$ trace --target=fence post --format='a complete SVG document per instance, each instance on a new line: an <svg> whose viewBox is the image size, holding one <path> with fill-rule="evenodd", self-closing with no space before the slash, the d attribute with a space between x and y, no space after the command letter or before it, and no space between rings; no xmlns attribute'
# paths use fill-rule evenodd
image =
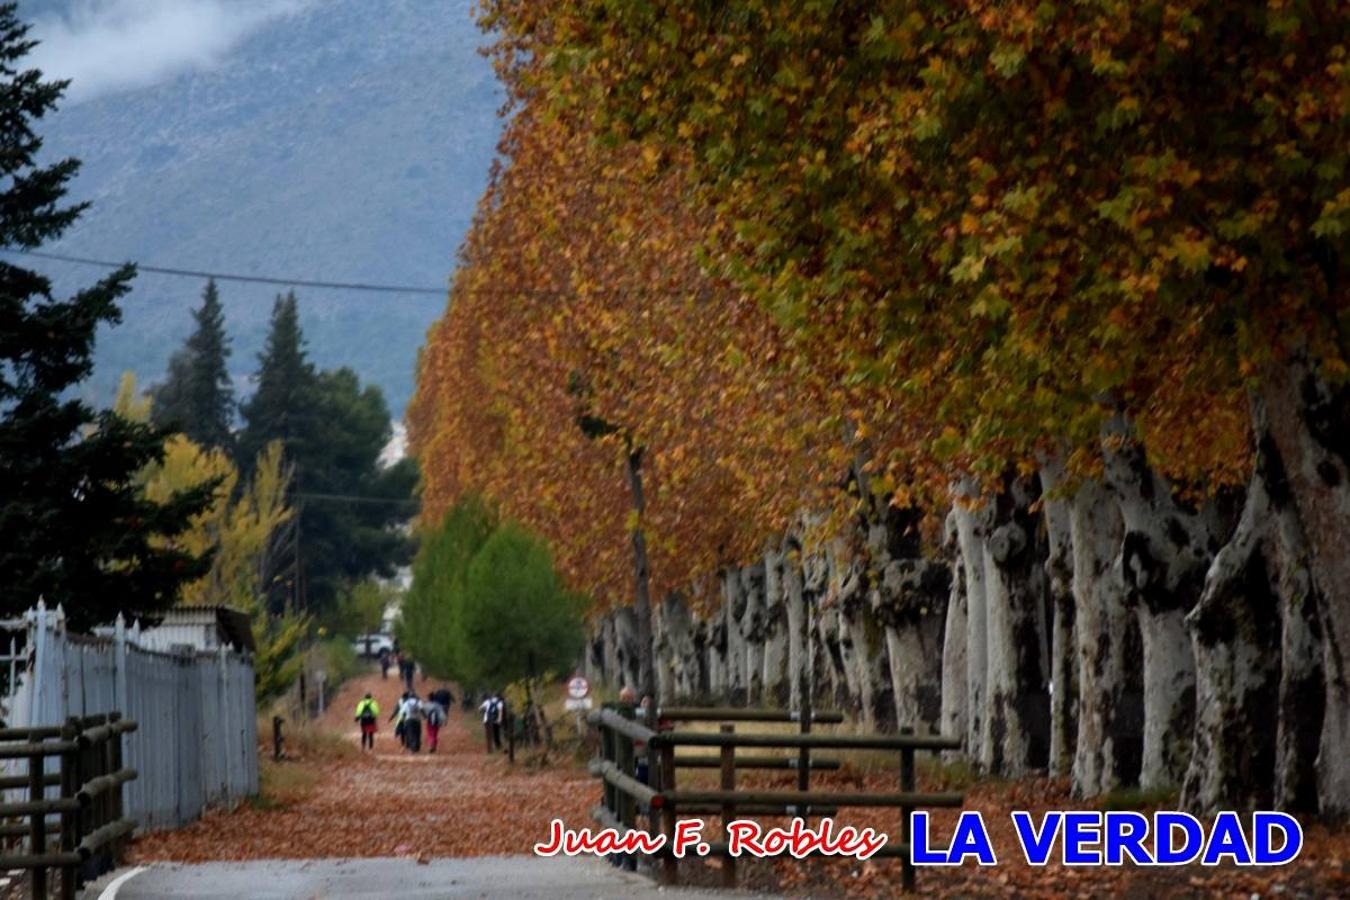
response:
<svg viewBox="0 0 1350 900"><path fill-rule="evenodd" d="M902 858L902 891L913 892L915 888L915 871L912 862L912 853L909 846L912 838L910 831L910 816L913 808L909 806L900 806L901 818L899 836L905 852ZM912 793L915 789L915 750L911 747L906 747L901 750L900 771L900 788L903 793ZM900 729L900 735L913 734L913 728L904 727Z"/></svg>
<svg viewBox="0 0 1350 900"><path fill-rule="evenodd" d="M610 728L602 723L600 727L600 749L602 761L614 763L616 756L614 749L614 735ZM615 790L608 781L602 781L602 793L604 809L617 817L618 811Z"/></svg>
<svg viewBox="0 0 1350 900"><path fill-rule="evenodd" d="M118 732L110 735L108 743L108 774L119 774L123 768L122 733ZM125 816L123 792L126 786L119 785L109 792L109 807L110 821L121 821ZM124 856L126 836L116 839L110 846L111 861L114 866L119 864ZM115 712L109 715L109 725L116 725L123 717L121 713Z"/></svg>
<svg viewBox="0 0 1350 900"><path fill-rule="evenodd" d="M735 769L735 745L728 743L721 746L720 769L720 786L722 791L734 791L736 782ZM729 853L722 858L722 888L735 889L737 884L736 867L736 858ZM734 816L734 803L729 800L723 803L722 812L724 841L730 843L730 824ZM734 724L722 724L719 731L724 735L734 734Z"/></svg>
<svg viewBox="0 0 1350 900"><path fill-rule="evenodd" d="M40 750L27 757L30 801L37 803L45 799L45 758ZM30 854L41 857L46 851L46 827L45 814L40 808L30 816ZM46 898L48 894L48 871L44 865L36 865L31 871L31 896L35 898ZM32 738L34 744L42 744L42 737L36 736Z"/></svg>
<svg viewBox="0 0 1350 900"><path fill-rule="evenodd" d="M283 745L282 728L283 718L280 716L274 716L272 721L273 727L273 742L274 760L281 760L283 755Z"/></svg>
<svg viewBox="0 0 1350 900"><path fill-rule="evenodd" d="M74 797L81 785L78 776L78 748L62 752L60 760L61 797ZM63 852L75 852L80 839L78 832L78 812L62 811L60 818L60 847ZM61 875L61 895L64 900L74 900L79 886L79 864L64 866ZM69 716L62 730L61 737L62 742L74 742L79 734L78 719Z"/></svg>
<svg viewBox="0 0 1350 900"><path fill-rule="evenodd" d="M666 837L663 861L663 880L666 885L672 886L678 883L678 861L673 852L677 816L674 804L667 798L662 809L662 832ZM675 775L675 754L673 745L663 744L659 751L659 760L660 788L667 796L676 790Z"/></svg>
<svg viewBox="0 0 1350 900"><path fill-rule="evenodd" d="M634 745L632 738L623 734L616 734L618 755L617 765L622 773L631 777L636 777ZM618 818L621 825L631 829L636 825L636 801L625 791L617 791L617 797L620 812ZM636 855L626 854L623 860L623 867L630 871L636 870ZM632 719L632 706L623 706L619 711L626 719Z"/></svg>

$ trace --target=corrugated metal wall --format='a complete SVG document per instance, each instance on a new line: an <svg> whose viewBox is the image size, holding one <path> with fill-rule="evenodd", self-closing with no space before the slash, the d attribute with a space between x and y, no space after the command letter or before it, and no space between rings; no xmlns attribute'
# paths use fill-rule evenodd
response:
<svg viewBox="0 0 1350 900"><path fill-rule="evenodd" d="M62 724L67 717L117 711L140 724L137 731L125 736L124 759L140 776L125 786L125 808L142 829L174 828L196 819L207 806L232 805L258 792L258 769L254 675L250 657L221 649L213 652L167 652L137 646L138 629L118 627L113 637L101 638L68 634L54 613L38 609L28 617L25 671L20 671L18 689L6 699L7 723L13 727Z"/></svg>

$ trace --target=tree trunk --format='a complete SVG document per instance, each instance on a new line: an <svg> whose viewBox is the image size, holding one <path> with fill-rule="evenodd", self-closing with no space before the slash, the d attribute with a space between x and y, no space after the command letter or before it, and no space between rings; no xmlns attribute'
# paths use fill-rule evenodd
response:
<svg viewBox="0 0 1350 900"><path fill-rule="evenodd" d="M652 614L648 555L645 538L645 501L641 468L644 449L629 447L626 457L626 471L635 513L631 534L634 556L635 588L634 614L636 618L637 668L636 691L639 699L653 694L655 687L652 640Z"/></svg>
<svg viewBox="0 0 1350 900"><path fill-rule="evenodd" d="M1325 683L1325 709L1317 767L1321 810L1326 816L1350 816L1350 704L1350 562L1350 407L1346 387L1330 388L1304 360L1295 359L1270 371L1262 392L1270 422L1270 432L1285 467L1291 497L1309 549L1308 562L1321 616L1322 663Z"/></svg>
<svg viewBox="0 0 1350 900"><path fill-rule="evenodd" d="M785 543L782 572L782 587L785 609L787 638L788 708L794 710L803 710L803 700L809 690L806 676L807 662L807 630L803 578L800 549L790 537Z"/></svg>
<svg viewBox="0 0 1350 900"><path fill-rule="evenodd" d="M1037 552L1034 516L1030 509L1040 496L1038 482L1018 478L986 508L988 536L984 542L987 601L987 707L981 744L981 766L991 774L1017 776L1047 764L1049 752L1049 663L1046 650L1045 587L1041 560Z"/></svg>
<svg viewBox="0 0 1350 900"><path fill-rule="evenodd" d="M1144 657L1144 732L1140 784L1147 789L1178 786L1185 775L1194 727L1195 705L1195 660L1184 616L1198 601L1213 552L1215 526L1200 515L1184 511L1174 500L1171 486L1147 464L1123 420L1118 419L1108 428L1105 470L1107 481L1119 501L1124 527L1122 568L1129 597L1139 619Z"/></svg>
<svg viewBox="0 0 1350 900"><path fill-rule="evenodd" d="M726 638L725 668L726 692L728 702L734 705L744 705L747 695L745 681L746 668L745 661L745 642L740 622L746 607L743 586L738 568L726 568L721 573L723 608Z"/></svg>
<svg viewBox="0 0 1350 900"><path fill-rule="evenodd" d="M1196 663L1196 720L1190 760L1182 792L1182 806L1208 814L1223 808L1253 809L1268 808L1273 797L1275 733L1270 727L1271 710L1277 709L1279 624L1264 547L1271 511L1264 475L1264 461L1259 459L1247 492L1243 511L1233 537L1218 551L1209 569L1201 598L1185 620L1191 631Z"/></svg>
<svg viewBox="0 0 1350 900"><path fill-rule="evenodd" d="M622 607L612 612L615 663L613 671L616 677L615 683L618 688L631 687L636 690L639 676L638 667L639 666L637 632L637 619L631 607Z"/></svg>
<svg viewBox="0 0 1350 900"><path fill-rule="evenodd" d="M987 595L984 550L984 535L976 507L968 507L967 503L973 496L974 486L964 483L958 487L954 510L965 584L967 627L966 648L966 728L965 743L967 756L976 763L983 758L982 741L985 726L987 675L988 671L987 620Z"/></svg>
<svg viewBox="0 0 1350 900"><path fill-rule="evenodd" d="M1077 656L1073 583L1073 550L1071 528L1071 500L1065 496L1063 467L1056 460L1047 460L1041 470L1048 549L1045 572L1053 613L1051 641L1050 722L1049 775L1063 777L1071 773L1076 739L1077 683L1076 660Z"/></svg>
<svg viewBox="0 0 1350 900"><path fill-rule="evenodd" d="M787 611L784 588L784 575L785 563L784 554L778 550L769 550L764 556L763 621L763 662L761 679L763 702L775 707L784 707L788 700L787 677Z"/></svg>
<svg viewBox="0 0 1350 900"><path fill-rule="evenodd" d="M745 682L747 705L758 706L762 703L762 682L765 632L764 621L764 597L765 577L762 562L739 569L745 607L740 620L742 639L745 650Z"/></svg>
<svg viewBox="0 0 1350 900"><path fill-rule="evenodd" d="M927 734L938 723L940 713L942 628L951 580L950 570L945 563L923 559L907 559L889 561L871 596L872 611L885 630L896 726Z"/></svg>
<svg viewBox="0 0 1350 900"><path fill-rule="evenodd" d="M1078 730L1073 765L1073 789L1076 796L1089 797L1101 795L1136 779L1140 768L1142 729L1136 740L1126 736L1131 719L1142 720L1142 708L1131 718L1126 699L1131 681L1138 683L1142 694L1142 653L1131 659L1129 633L1137 628L1128 609L1120 560L1123 526L1117 503L1098 481L1084 478L1070 502L1070 533L1072 548L1072 586L1076 609L1075 631L1078 662Z"/></svg>
<svg viewBox="0 0 1350 900"><path fill-rule="evenodd" d="M941 691L941 734L965 740L967 733L967 602L964 565L961 555L957 531L956 513L952 510L946 520L944 542L951 574L942 652ZM944 756L951 760L959 755L961 751L948 751Z"/></svg>

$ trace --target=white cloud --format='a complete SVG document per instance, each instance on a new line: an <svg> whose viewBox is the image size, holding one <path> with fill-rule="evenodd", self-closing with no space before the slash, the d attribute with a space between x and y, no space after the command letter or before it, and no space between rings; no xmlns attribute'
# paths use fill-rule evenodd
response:
<svg viewBox="0 0 1350 900"><path fill-rule="evenodd" d="M241 39L267 22L297 10L306 0L75 0L66 16L41 16L34 21L32 36L41 42L31 55L31 63L52 78L72 79L66 102L76 102L107 93L150 85L194 68L208 68L220 63Z"/></svg>

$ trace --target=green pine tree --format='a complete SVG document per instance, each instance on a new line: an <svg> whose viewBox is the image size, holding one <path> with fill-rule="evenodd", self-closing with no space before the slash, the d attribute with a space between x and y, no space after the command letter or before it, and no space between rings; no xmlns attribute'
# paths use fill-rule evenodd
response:
<svg viewBox="0 0 1350 900"><path fill-rule="evenodd" d="M294 293L278 298L266 344L260 360L256 394L242 407L246 425L238 443L241 467L270 441L280 441L294 472L292 505L297 511L297 568L291 579L278 587L273 606L294 600L304 610L321 613L334 608L346 587L372 575L388 576L411 557L411 541L397 528L408 521L415 509L411 499L416 481L415 465L409 460L384 470L378 461L392 434L391 418L381 390L373 386L362 387L351 369L317 372L307 358Z"/></svg>
<svg viewBox="0 0 1350 900"><path fill-rule="evenodd" d="M74 388L90 374L96 329L121 320L117 301L128 291L135 269L128 265L66 299L54 299L48 278L8 261L0 261L0 484L4 485L0 513L0 614L13 615L42 599L63 604L75 628L111 619L118 610L150 611L172 605L182 584L205 573L210 561L176 547L174 539L186 530L192 516L205 509L217 485L207 483L158 503L144 499L134 478L148 463L162 457L164 434L153 427L94 410L76 398ZM22 66L33 45L11 2L0 5L0 185L0 250L34 249L62 234L78 217L85 206L63 204L67 183L79 166L69 158L41 167L36 162L42 143L34 125L54 108L66 84L43 80L40 72Z"/></svg>
<svg viewBox="0 0 1350 900"><path fill-rule="evenodd" d="M178 430L199 445L230 450L233 442L231 429L235 408L233 389L228 372L229 340L225 332L223 311L215 282L212 278L204 289L202 306L192 313L197 326L183 348L171 358L166 381L154 390L153 421L161 427Z"/></svg>
<svg viewBox="0 0 1350 900"><path fill-rule="evenodd" d="M303 445L313 427L309 421L314 409L317 375L307 356L298 316L298 302L293 291L275 300L270 329L264 349L259 358L256 392L242 407L245 426L239 440L238 456L241 467L247 469L260 451L273 440L281 441L292 463L303 454Z"/></svg>

